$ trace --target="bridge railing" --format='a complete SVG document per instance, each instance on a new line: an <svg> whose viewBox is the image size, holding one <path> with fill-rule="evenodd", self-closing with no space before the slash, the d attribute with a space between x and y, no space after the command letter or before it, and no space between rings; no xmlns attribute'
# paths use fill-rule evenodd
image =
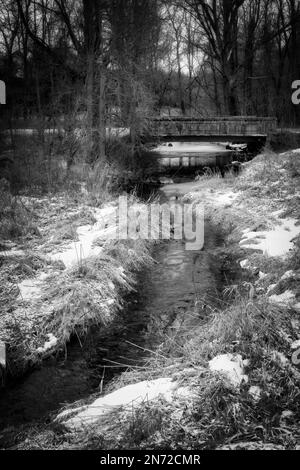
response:
<svg viewBox="0 0 300 470"><path fill-rule="evenodd" d="M233 136L267 136L276 131L277 125L277 119L272 117L263 118L257 117L246 117L240 116L238 117L204 118L199 119L191 118L155 118L149 119L149 127L148 131L154 136L160 137L165 136L219 136Z"/></svg>

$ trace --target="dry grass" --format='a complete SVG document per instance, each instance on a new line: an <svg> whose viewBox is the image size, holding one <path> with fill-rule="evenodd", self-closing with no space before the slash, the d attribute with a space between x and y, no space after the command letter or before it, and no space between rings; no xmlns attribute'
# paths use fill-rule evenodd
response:
<svg viewBox="0 0 300 470"><path fill-rule="evenodd" d="M9 344L8 354L12 375L20 375L30 365L36 364L49 355L64 349L71 336L83 337L94 324L106 329L112 323L121 307L125 296L135 288L135 273L153 261L149 251L150 246L142 241L135 243L117 242L105 247L101 255L79 262L74 268L51 274L43 286L39 300L30 304L30 312L24 303L16 302L19 293L16 283L5 281L5 288L1 294L1 299L6 302L5 309L6 313L3 317L5 324L2 329L2 339L6 339ZM54 349L42 355L36 350L44 344L49 333L53 334L58 341Z"/></svg>
<svg viewBox="0 0 300 470"><path fill-rule="evenodd" d="M38 235L38 230L35 223L33 214L29 211L26 208L19 197L11 195L9 184L6 180L2 179L0 182L0 239L9 240L28 235Z"/></svg>
<svg viewBox="0 0 300 470"><path fill-rule="evenodd" d="M76 267L62 274L59 279L49 280L50 287L44 292L43 302L54 300L53 314L46 329L59 338L61 344L65 344L74 333L80 336L85 334L91 326L95 324L105 326L110 324L121 307L125 295L135 288L134 273L151 262L147 244L141 241L134 248L128 243L114 243L106 247L102 255L79 262Z"/></svg>
<svg viewBox="0 0 300 470"><path fill-rule="evenodd" d="M1 241L2 252L0 258L0 268L1 340L7 341L9 366L11 375L20 375L30 366L40 362L44 356L36 352L47 340L47 334L53 334L58 339L57 346L48 354L53 354L65 348L65 345L73 334L80 336L85 334L91 326L96 324L105 327L114 319L123 302L124 296L134 288L135 273L151 262L150 245L142 241L124 243L116 241L103 245L101 255L97 258L81 260L79 255L78 264L72 269L66 269L60 261L51 261L47 254L66 249L73 241L78 239L76 229L80 226L93 225L96 221L90 202L100 203L106 195L101 193L102 181L97 187L97 176L93 175L94 183L86 194L62 193L40 197L13 197L6 187L1 200L2 205L1 209L7 220L16 227L20 227L20 233L15 229L16 237L13 244L8 240L12 233L6 230ZM19 283L25 280L29 286L38 280L37 287L40 291L39 298L25 301L20 297ZM32 220L38 224L39 229L35 235L28 231ZM47 280L40 283L39 278L40 273L47 274Z"/></svg>

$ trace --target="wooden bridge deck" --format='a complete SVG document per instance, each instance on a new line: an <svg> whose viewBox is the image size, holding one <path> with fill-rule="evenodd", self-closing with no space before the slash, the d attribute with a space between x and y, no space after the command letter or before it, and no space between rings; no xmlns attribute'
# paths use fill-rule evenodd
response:
<svg viewBox="0 0 300 470"><path fill-rule="evenodd" d="M272 117L260 118L262 117L248 117L239 116L235 117L226 117L204 118L199 119L193 118L152 118L148 120L149 126L146 132L152 137L161 140L173 141L176 140L186 141L197 140L212 141L216 140L223 141L241 141L262 140L266 138L276 131L277 127L277 119Z"/></svg>

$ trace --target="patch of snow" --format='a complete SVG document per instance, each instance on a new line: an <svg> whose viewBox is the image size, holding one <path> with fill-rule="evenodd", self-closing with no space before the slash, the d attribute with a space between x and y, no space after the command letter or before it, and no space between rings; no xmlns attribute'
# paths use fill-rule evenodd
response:
<svg viewBox="0 0 300 470"><path fill-rule="evenodd" d="M287 291L282 294L278 295L273 295L269 297L269 301L273 304L275 304L281 306L289 306L295 299L295 294L291 291Z"/></svg>
<svg viewBox="0 0 300 470"><path fill-rule="evenodd" d="M300 313L300 303L295 304L293 305L293 309L299 313Z"/></svg>
<svg viewBox="0 0 300 470"><path fill-rule="evenodd" d="M93 256L99 256L102 251L102 247L95 245L96 240L105 240L109 239L111 235L115 234L116 225L112 223L110 228L105 227L115 219L117 210L115 206L111 205L102 209L94 209L94 215L97 221L94 225L86 225L77 228L78 241L72 243L67 246L64 251L56 253L52 253L49 255L52 261L62 261L67 269L79 263L86 258Z"/></svg>
<svg viewBox="0 0 300 470"><path fill-rule="evenodd" d="M300 149L294 149L296 150L292 150L292 153L296 154L300 153Z"/></svg>
<svg viewBox="0 0 300 470"><path fill-rule="evenodd" d="M291 344L291 348L292 350L296 350L300 349L300 340L298 340L296 341Z"/></svg>
<svg viewBox="0 0 300 470"><path fill-rule="evenodd" d="M49 340L45 342L43 347L41 347L37 348L36 352L37 352L40 354L44 353L48 351L57 345L58 341L58 339L51 333L49 334L47 334L48 339Z"/></svg>
<svg viewBox="0 0 300 470"><path fill-rule="evenodd" d="M159 397L162 397L170 402L173 400L174 396L183 397L187 397L191 394L190 390L185 387L179 387L177 382L173 382L171 378L160 378L160 379L149 381L144 381L139 383L126 386L107 395L99 398L90 405L77 409L78 414L64 422L64 425L70 429L80 428L97 423L103 418L115 411L125 408L131 409L140 405L145 402L151 401ZM77 410L67 410L58 415L55 421L64 421L69 414Z"/></svg>
<svg viewBox="0 0 300 470"><path fill-rule="evenodd" d="M277 284L271 284L270 286L269 284L267 291L267 295L268 295L276 288Z"/></svg>
<svg viewBox="0 0 300 470"><path fill-rule="evenodd" d="M240 264L241 268L243 269L247 269L247 268L249 265L249 260L247 259L243 260L240 262Z"/></svg>
<svg viewBox="0 0 300 470"><path fill-rule="evenodd" d="M209 362L209 367L211 371L215 372L219 372L226 376L226 377L233 386L238 387L240 386L242 382L248 382L248 376L244 374L244 368L245 364L244 364L241 355L225 354L224 355L220 355L216 357Z"/></svg>
<svg viewBox="0 0 300 470"><path fill-rule="evenodd" d="M244 234L240 244L243 248L258 250L262 251L264 255L272 257L281 257L287 255L294 247L293 241L300 233L300 228L296 219L282 219L277 221L282 225L276 225L273 230L269 231L253 232L249 232Z"/></svg>
<svg viewBox="0 0 300 470"><path fill-rule="evenodd" d="M214 204L215 204L219 206L231 206L236 199L238 198L239 194L240 193L237 193L229 191L230 192L222 193L216 193L214 196L213 200Z"/></svg>
<svg viewBox="0 0 300 470"><path fill-rule="evenodd" d="M263 280L269 275L260 271L259 274L259 279L261 280Z"/></svg>
<svg viewBox="0 0 300 470"><path fill-rule="evenodd" d="M39 275L38 279L41 281L42 281L46 280L49 275L49 273L43 272Z"/></svg>
<svg viewBox="0 0 300 470"><path fill-rule="evenodd" d="M18 284L19 292L19 299L27 302L31 301L35 301L41 298L42 293L42 289L44 281L48 278L50 272L41 272L37 278L31 279L26 279L22 281L22 282Z"/></svg>
<svg viewBox="0 0 300 470"><path fill-rule="evenodd" d="M281 279L282 281L287 280L293 278L294 278L295 274L296 273L292 270L288 271L281 277Z"/></svg>
<svg viewBox="0 0 300 470"><path fill-rule="evenodd" d="M277 218L285 212L285 210L283 209L281 209L277 211L271 213L272 216ZM281 183L279 182L278 182L279 184Z"/></svg>
<svg viewBox="0 0 300 470"><path fill-rule="evenodd" d="M259 401L261 396L262 392L261 388L257 386L253 386L249 388L249 393L252 397L254 401Z"/></svg>
<svg viewBox="0 0 300 470"><path fill-rule="evenodd" d="M272 359L277 362L278 362L283 366L287 366L285 365L289 364L289 360L286 358L284 354L277 351L274 351L272 354Z"/></svg>
<svg viewBox="0 0 300 470"><path fill-rule="evenodd" d="M29 280L27 279L18 284L19 294L20 299L24 301L29 301L40 298L41 294L41 288L39 280L33 280L35 279Z"/></svg>

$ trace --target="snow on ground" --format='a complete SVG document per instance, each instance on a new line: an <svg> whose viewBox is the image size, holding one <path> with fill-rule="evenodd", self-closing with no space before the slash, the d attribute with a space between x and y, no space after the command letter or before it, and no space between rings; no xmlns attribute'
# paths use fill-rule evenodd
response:
<svg viewBox="0 0 300 470"><path fill-rule="evenodd" d="M278 219L279 225L274 226L273 230L269 231L251 232L244 232L240 244L243 248L262 251L264 255L271 257L279 257L286 256L294 247L293 241L300 233L300 225L298 225L298 220L291 218L289 219Z"/></svg>
<svg viewBox="0 0 300 470"><path fill-rule="evenodd" d="M53 261L63 261L65 268L69 268L77 264L79 264L85 259L92 256L98 256L102 251L102 247L93 244L99 239L106 240L109 238L109 230L104 227L112 221L116 210L115 206L109 206L102 209L94 208L94 215L97 221L94 225L89 225L78 227L77 232L78 240L62 247L61 251L55 253L56 248L46 255ZM41 296L42 293L43 283L50 273L42 272L38 277L24 280L18 284L20 300L27 301L31 301L38 300ZM20 255L25 253L20 252Z"/></svg>
<svg viewBox="0 0 300 470"><path fill-rule="evenodd" d="M42 354L50 350L57 345L58 341L58 339L51 333L49 333L48 335L47 333L48 341L45 342L43 347L39 347L36 351L38 353Z"/></svg>
<svg viewBox="0 0 300 470"><path fill-rule="evenodd" d="M76 241L69 245L64 251L49 255L52 261L62 261L66 268L69 268L76 264L80 264L81 261L91 256L97 256L102 252L102 248L98 246L93 246L94 241L101 235L98 231L93 229L93 226L87 225L88 226L79 227L77 230L79 240L77 243Z"/></svg>
<svg viewBox="0 0 300 470"><path fill-rule="evenodd" d="M204 191L200 192L201 186L189 183L188 182L189 188L187 188L188 192L185 193L183 201L185 202L190 201L201 201L205 203L211 204L217 207L231 207L236 200L240 196L240 192L228 191L218 191L210 192ZM170 187L169 191L174 191L174 185ZM162 188L166 192L167 188Z"/></svg>
<svg viewBox="0 0 300 470"><path fill-rule="evenodd" d="M292 350L296 350L300 349L300 340L298 340L296 341L291 344L291 348Z"/></svg>
<svg viewBox="0 0 300 470"><path fill-rule="evenodd" d="M297 303L293 305L293 309L299 313L300 313L300 303Z"/></svg>
<svg viewBox="0 0 300 470"><path fill-rule="evenodd" d="M282 294L278 295L273 295L269 297L269 302L281 306L288 306L292 304L295 300L295 294L291 291L287 291Z"/></svg>
<svg viewBox="0 0 300 470"><path fill-rule="evenodd" d="M251 386L248 393L252 396L252 397L254 401L259 401L262 393L262 389L260 387L256 386L252 386L252 388Z"/></svg>
<svg viewBox="0 0 300 470"><path fill-rule="evenodd" d="M101 419L114 412L124 408L131 410L137 407L143 403L147 403L159 397L171 402L174 396L187 397L191 394L190 390L185 387L179 387L177 382L173 382L171 378L160 378L160 379L149 381L145 381L135 384L128 385L105 396L99 398L91 404L85 407L64 411L57 416L55 422L62 422L67 428L75 430L98 423ZM79 413L76 416L69 418L68 417L75 412Z"/></svg>
<svg viewBox="0 0 300 470"><path fill-rule="evenodd" d="M227 193L222 192L218 192L213 196L212 201L215 204L219 206L231 206L235 200L239 197L239 193L234 192L230 191L225 192Z"/></svg>
<svg viewBox="0 0 300 470"><path fill-rule="evenodd" d="M289 270L291 271L287 271L281 278L281 282L282 281L295 278L296 274L293 270Z"/></svg>
<svg viewBox="0 0 300 470"><path fill-rule="evenodd" d="M249 265L249 260L247 259L240 261L240 265L242 269L247 269L247 268Z"/></svg>
<svg viewBox="0 0 300 470"><path fill-rule="evenodd" d="M74 265L79 264L85 259L92 256L98 256L102 251L102 247L95 245L95 242L100 239L105 240L108 238L109 234L105 227L111 222L113 222L116 212L116 206L109 206L102 209L94 209L94 215L97 221L94 225L86 225L77 228L78 241L74 241L65 247L64 250L56 253L50 253L50 259L53 261L62 261L67 269Z"/></svg>
<svg viewBox="0 0 300 470"><path fill-rule="evenodd" d="M37 279L27 279L18 284L19 294L20 299L24 301L29 301L40 298L41 294L41 279L39 278Z"/></svg>
<svg viewBox="0 0 300 470"><path fill-rule="evenodd" d="M186 195L191 200L196 200L201 198L205 203L208 203L218 207L231 207L236 200L240 196L240 192L228 191L217 191L211 192L199 193L199 186L194 186L191 192ZM197 188L197 192L193 191Z"/></svg>
<svg viewBox="0 0 300 470"><path fill-rule="evenodd" d="M259 280L265 280L263 279L267 278L268 274L265 273L260 271L259 274Z"/></svg>
<svg viewBox="0 0 300 470"><path fill-rule="evenodd" d="M276 362L280 364L283 367L288 366L290 362L289 359L286 358L284 354L278 351L273 351L272 355L272 359Z"/></svg>
<svg viewBox="0 0 300 470"><path fill-rule="evenodd" d="M267 295L271 294L273 290L277 287L277 284L273 283L275 284L270 284L267 289Z"/></svg>
<svg viewBox="0 0 300 470"><path fill-rule="evenodd" d="M209 366L210 370L214 372L218 372L224 375L234 387L239 387L243 381L248 383L248 376L244 374L244 369L245 363L240 355L225 354L217 356L209 362Z"/></svg>

